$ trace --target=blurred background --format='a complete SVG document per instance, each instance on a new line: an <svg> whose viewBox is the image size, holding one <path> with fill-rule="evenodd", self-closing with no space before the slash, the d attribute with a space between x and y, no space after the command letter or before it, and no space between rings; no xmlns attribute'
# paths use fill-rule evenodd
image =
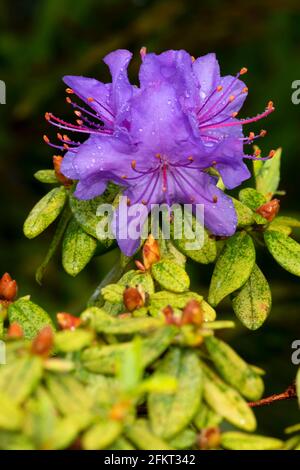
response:
<svg viewBox="0 0 300 470"><path fill-rule="evenodd" d="M217 53L223 74L235 74L244 65L250 70L245 79L249 89L249 96L241 114L245 117L262 111L267 101L273 99L277 110L265 121L248 130L260 130L261 125L268 130L268 134L260 145L265 152L283 146L282 179L281 189L287 190L287 196L281 200L282 213L300 215L300 157L299 153L300 107L291 103L292 82L300 79L300 3L296 0L200 0L76 0L16 0L12 2L1 0L0 7L0 79L5 81L7 88L7 105L0 105L1 230L0 251L0 272L9 271L19 284L21 294L31 293L33 299L52 314L58 311L79 312L103 275L110 269L116 258L115 252L96 258L75 280L62 271L59 252L48 269L42 287L36 284L34 274L50 243L53 227L36 240L29 241L22 235L22 224L30 209L48 188L33 179L33 173L40 169L51 167L51 149L41 141L43 134L55 135L44 120L44 111L51 111L61 116L67 115L64 88L61 77L66 74L89 75L105 81L110 77L101 59L104 55L117 48L129 48L135 55L129 70L132 80L136 80L139 63L139 48L145 45L149 51L160 52L167 49L187 49L194 57L213 51ZM259 264L271 283L274 307L266 324L257 332L249 332L240 326L226 338L251 362L265 368L267 372L267 393L281 392L292 382L297 367L291 364L291 344L294 339L300 339L300 281L279 268L265 252L259 254ZM258 411L260 431L280 436L285 426L298 421L296 401L280 403ZM192 265L190 269L195 287L205 294L212 268ZM220 309L220 315L232 318L229 303L224 302Z"/></svg>

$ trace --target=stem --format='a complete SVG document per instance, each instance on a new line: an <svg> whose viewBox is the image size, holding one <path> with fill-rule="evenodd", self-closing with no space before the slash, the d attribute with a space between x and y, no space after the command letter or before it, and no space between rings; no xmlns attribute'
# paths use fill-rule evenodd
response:
<svg viewBox="0 0 300 470"><path fill-rule="evenodd" d="M270 396L254 402L250 402L247 404L251 407L258 407L262 406L269 405L275 402L280 401L291 399L297 397L296 386L295 384L291 384L284 392L278 394L274 394Z"/></svg>

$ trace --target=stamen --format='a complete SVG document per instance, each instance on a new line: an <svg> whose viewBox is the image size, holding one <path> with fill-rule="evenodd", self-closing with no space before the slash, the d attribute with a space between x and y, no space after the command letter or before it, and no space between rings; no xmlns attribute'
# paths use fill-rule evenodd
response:
<svg viewBox="0 0 300 470"><path fill-rule="evenodd" d="M241 75L243 75L247 73L248 71L249 70L245 67L242 67L239 73Z"/></svg>

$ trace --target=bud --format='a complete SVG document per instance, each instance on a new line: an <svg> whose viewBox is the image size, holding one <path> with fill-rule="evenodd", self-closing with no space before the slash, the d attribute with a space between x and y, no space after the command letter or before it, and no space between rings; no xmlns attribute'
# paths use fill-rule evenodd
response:
<svg viewBox="0 0 300 470"><path fill-rule="evenodd" d="M109 416L112 420L121 421L125 418L128 413L128 412L130 405L130 401L128 400L124 400L120 402L115 404L111 409Z"/></svg>
<svg viewBox="0 0 300 470"><path fill-rule="evenodd" d="M191 299L186 305L183 310L181 323L182 325L189 324L193 324L199 326L201 326L204 320L203 311L202 311L200 303L198 301Z"/></svg>
<svg viewBox="0 0 300 470"><path fill-rule="evenodd" d="M200 435L199 438L199 447L201 450L205 450L216 449L220 446L221 439L221 435L220 430L218 427L211 427L202 430Z"/></svg>
<svg viewBox="0 0 300 470"><path fill-rule="evenodd" d="M66 177L62 174L60 170L63 157L54 155L53 158L53 164L56 177L60 183L61 183L65 186L68 186L72 185L72 180Z"/></svg>
<svg viewBox="0 0 300 470"><path fill-rule="evenodd" d="M123 297L123 301L126 308L129 312L130 312L136 309L143 307L145 302L145 297L141 291L137 288L133 287L128 287L124 290Z"/></svg>
<svg viewBox="0 0 300 470"><path fill-rule="evenodd" d="M34 339L32 342L31 349L32 354L37 355L44 357L48 357L53 346L54 341L54 337L52 329L50 326L45 326L38 334Z"/></svg>
<svg viewBox="0 0 300 470"><path fill-rule="evenodd" d="M143 263L146 270L150 269L152 265L160 260L160 255L159 246L158 242L154 238L152 234L150 234L147 239L143 246Z"/></svg>
<svg viewBox="0 0 300 470"><path fill-rule="evenodd" d="M17 295L17 291L18 287L16 281L12 279L9 273L5 273L0 280L0 297L1 299L9 301L13 301Z"/></svg>
<svg viewBox="0 0 300 470"><path fill-rule="evenodd" d="M270 222L273 220L278 213L280 208L280 202L278 199L274 199L259 207L256 211L259 214Z"/></svg>
<svg viewBox="0 0 300 470"><path fill-rule="evenodd" d="M22 328L16 321L9 326L7 333L7 338L13 338L11 339L19 338L23 337L24 333Z"/></svg>
<svg viewBox="0 0 300 470"><path fill-rule="evenodd" d="M175 316L173 308L169 305L162 310L166 320L166 323L170 325L174 325L179 326L180 322L180 319Z"/></svg>
<svg viewBox="0 0 300 470"><path fill-rule="evenodd" d="M68 329L73 330L77 328L81 323L81 319L72 315L68 313L62 312L56 314L58 324L62 330Z"/></svg>
<svg viewBox="0 0 300 470"><path fill-rule="evenodd" d="M135 260L135 264L139 271L144 272L146 271L145 267L139 260Z"/></svg>

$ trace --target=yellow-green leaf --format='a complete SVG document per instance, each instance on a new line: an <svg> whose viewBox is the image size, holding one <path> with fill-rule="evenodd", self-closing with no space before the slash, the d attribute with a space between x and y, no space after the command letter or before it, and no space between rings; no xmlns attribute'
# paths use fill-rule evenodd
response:
<svg viewBox="0 0 300 470"><path fill-rule="evenodd" d="M257 265L255 265L249 278L244 285L235 295L232 301L232 305L235 313L242 323L248 328L252 330L258 329L265 321L271 309L272 299L270 288L268 283L265 277Z"/></svg>
<svg viewBox="0 0 300 470"><path fill-rule="evenodd" d="M175 292L183 292L188 290L190 284L190 280L185 270L180 266L174 262L166 259L155 263L152 267L152 274L155 280L164 288L170 291Z"/></svg>
<svg viewBox="0 0 300 470"><path fill-rule="evenodd" d="M226 243L220 255L217 260L214 270L209 290L208 302L215 307L225 297L241 287L242 287L249 277L255 262L255 248L252 239L246 232L242 231L237 233L226 241Z"/></svg>
<svg viewBox="0 0 300 470"><path fill-rule="evenodd" d="M296 241L282 233L277 231L266 231L264 234L264 238L268 249L276 261L287 271L297 276L300 276L300 245Z"/></svg>
<svg viewBox="0 0 300 470"><path fill-rule="evenodd" d="M86 233L76 221L75 219L72 219L68 226L64 236L62 248L62 263L66 272L72 276L75 276L84 269L84 268L89 262L95 253L97 246L97 242L95 238Z"/></svg>
<svg viewBox="0 0 300 470"><path fill-rule="evenodd" d="M212 370L202 364L204 371L204 398L208 405L218 414L222 416L233 425L246 431L254 431L256 427L256 420L253 411L239 393L220 379Z"/></svg>
<svg viewBox="0 0 300 470"><path fill-rule="evenodd" d="M253 435L244 433L236 432L227 432L222 434L221 439L221 446L226 449L233 450L275 450L283 448L283 441L278 439L259 435Z"/></svg>
<svg viewBox="0 0 300 470"><path fill-rule="evenodd" d="M40 330L44 327L50 325L53 329L53 324L51 319L47 313L39 306L29 300L21 298L10 305L8 311L8 315L10 323L18 323L22 328L25 338L31 339L35 337Z"/></svg>
<svg viewBox="0 0 300 470"><path fill-rule="evenodd" d="M66 200L67 196L67 191L64 186L60 186L53 189L40 200L33 208L25 221L23 229L24 233L27 238L34 238L44 231L58 216L62 210Z"/></svg>
<svg viewBox="0 0 300 470"><path fill-rule="evenodd" d="M205 337L205 344L216 368L224 380L238 390L243 396L252 401L258 400L262 395L264 389L264 385L261 378L231 347L221 340L213 336Z"/></svg>

